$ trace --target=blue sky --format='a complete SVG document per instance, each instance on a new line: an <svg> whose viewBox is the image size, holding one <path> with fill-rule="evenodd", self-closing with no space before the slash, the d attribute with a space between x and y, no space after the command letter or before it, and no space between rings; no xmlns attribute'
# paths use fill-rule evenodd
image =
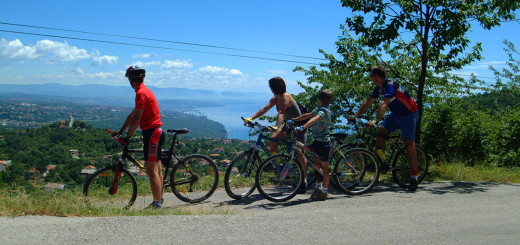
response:
<svg viewBox="0 0 520 245"><path fill-rule="evenodd" d="M0 25L0 30L32 33L153 46L162 48L139 47L52 37L27 35L16 33L0 32L0 84L23 84L44 83L129 85L123 74L127 66L138 64L147 69L147 84L162 87L178 87L202 89L245 91L262 91L267 89L267 79L279 75L286 80L289 92L294 93L301 91L295 81L305 81L304 73L291 72L297 64L308 68L308 64L210 54L202 52L219 53L312 63L319 63L321 60L245 51L249 50L309 57L324 58L317 50L322 49L329 53L335 53L335 42L341 34L340 26L349 14L346 8L342 8L340 1L276 1L272 0L262 1L99 1L12 1L0 0L2 11L0 22L127 36L225 47L244 50L235 50L141 40L5 25ZM518 31L520 24L514 21L492 31L483 31L475 25L470 36L472 43L483 42L484 60L467 67L458 74L468 74L472 72L483 77L492 77L488 69L490 64L501 68L507 59L502 42L505 38L520 47Z"/></svg>

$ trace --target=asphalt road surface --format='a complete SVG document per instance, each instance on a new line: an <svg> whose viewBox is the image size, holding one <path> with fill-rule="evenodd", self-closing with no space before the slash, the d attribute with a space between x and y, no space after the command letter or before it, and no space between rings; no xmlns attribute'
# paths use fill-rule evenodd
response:
<svg viewBox="0 0 520 245"><path fill-rule="evenodd" d="M359 196L348 196L331 190L331 199L321 202L312 202L308 200L310 193L299 195L285 203L273 203L264 199L256 192L248 199L232 201L221 188L206 202L189 206L194 209L226 209L232 214L129 217L48 217L42 216L0 217L0 244L207 244L426 244L520 244L520 184L509 184L458 182L434 182L421 184L417 192L411 193L399 188L395 184L379 185L369 193ZM169 193L166 197L166 208L186 205Z"/></svg>

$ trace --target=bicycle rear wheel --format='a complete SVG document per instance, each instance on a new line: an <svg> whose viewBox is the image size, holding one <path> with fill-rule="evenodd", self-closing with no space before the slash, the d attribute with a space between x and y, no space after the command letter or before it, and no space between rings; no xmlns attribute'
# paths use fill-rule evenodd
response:
<svg viewBox="0 0 520 245"><path fill-rule="evenodd" d="M408 188L410 183L411 177L411 166L410 166L405 148L401 148L396 155L392 164L392 176L394 180L400 187L404 188ZM418 171L418 183L421 183L424 179L428 171L429 163L427 154L423 147L416 145L416 149L418 161L417 163Z"/></svg>
<svg viewBox="0 0 520 245"><path fill-rule="evenodd" d="M85 183L83 192L89 206L95 208L112 210L115 209L127 209L131 207L135 201L137 196L137 184L133 175L127 169L121 169L121 175L118 186L115 182L116 166L110 166L97 171L87 179L86 183ZM113 194L110 193L111 188Z"/></svg>
<svg viewBox="0 0 520 245"><path fill-rule="evenodd" d="M203 155L196 154L187 156L180 161L173 167L170 180L173 193L182 201L190 203L195 203L203 201L210 197L217 188L219 177L218 169L214 162L208 157Z"/></svg>
<svg viewBox="0 0 520 245"><path fill-rule="evenodd" d="M278 154L270 157L263 161L259 167L256 177L256 181L260 194L270 201L277 202L281 202L289 200L295 196L303 182L303 171L297 159L295 158L291 159L290 155L282 154Z"/></svg>
<svg viewBox="0 0 520 245"><path fill-rule="evenodd" d="M334 169L333 180L339 189L349 195L359 195L367 192L375 186L379 177L379 165L374 154L367 150L362 148L352 148L345 152L341 151L337 151L340 156L335 156L336 161L334 164Z"/></svg>
<svg viewBox="0 0 520 245"><path fill-rule="evenodd" d="M247 197L253 193L256 188L256 173L261 162L257 152L253 150L248 150L236 156L230 163L227 168L225 175L224 183L226 192L231 198L238 200Z"/></svg>

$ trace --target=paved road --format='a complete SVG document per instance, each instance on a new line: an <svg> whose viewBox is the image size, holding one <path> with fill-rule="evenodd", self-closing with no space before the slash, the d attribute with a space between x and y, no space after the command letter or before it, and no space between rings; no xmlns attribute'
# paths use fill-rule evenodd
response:
<svg viewBox="0 0 520 245"><path fill-rule="evenodd" d="M123 243L138 244L305 244L498 244L520 244L520 184L477 183L463 182L435 182L422 184L417 193L409 193L400 189L395 185L379 185L370 193L360 196L348 196L332 191L331 199L323 202L311 202L307 200L310 194L300 195L288 202L277 204L264 200L256 191L250 199L231 202L223 190L218 190L206 203L189 206L195 209L211 209L216 208L228 210L233 214L130 217L69 217L65 218L32 216L11 218L7 217L0 217L0 244L119 244ZM167 207L185 205L170 194L166 196Z"/></svg>

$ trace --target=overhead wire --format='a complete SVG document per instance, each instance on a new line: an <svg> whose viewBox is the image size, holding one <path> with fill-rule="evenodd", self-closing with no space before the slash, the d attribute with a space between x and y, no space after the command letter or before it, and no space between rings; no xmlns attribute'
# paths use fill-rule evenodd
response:
<svg viewBox="0 0 520 245"><path fill-rule="evenodd" d="M285 56L297 58L311 59L318 60L326 60L325 58L321 58L305 56L289 54L262 51L247 49L236 48L205 44L201 44L197 43L176 41L160 39L146 38L141 37L131 36L93 32L84 31L67 29L48 27L30 25L11 23L4 22L0 22L1 25L6 25L22 27L36 28L40 29L61 31L79 33L85 34L106 36L142 40L169 43L195 46L222 49L238 51L247 52L259 53L272 55Z"/></svg>
<svg viewBox="0 0 520 245"><path fill-rule="evenodd" d="M32 33L16 31L2 30L0 28L0 32L4 32L20 34L29 35L49 37L75 40L95 42L121 45L142 47L162 49L182 51L210 54L227 56L231 56L245 58L258 59L276 61L292 63L304 64L313 65L319 65L321 64L308 62L291 60L280 59L263 57L253 56L234 54L205 51L192 50L176 48L164 47L159 46L138 44L121 42L109 41L93 39L64 36L53 35L37 33Z"/></svg>
<svg viewBox="0 0 520 245"><path fill-rule="evenodd" d="M0 32L14 33L18 34L68 39L93 42L140 47L153 48L171 50L218 55L245 58L265 60L284 62L319 66L319 63L308 62L302 61L283 59L264 57L236 54L215 52L168 47L122 42L110 41L94 39L64 36L27 32L4 30L0 29ZM256 50L244 49L228 47L213 45L193 43L159 39L147 38L131 36L111 34L84 31L49 27L29 25L4 22L0 21L0 25L7 25L11 26L35 28L39 29L61 31L79 33L85 34L106 36L122 38L150 41L168 43L204 47L229 50L245 52L250 52L298 58L321 60L325 61L327 59L321 58L304 56L271 52L260 51ZM495 79L490 77L474 76L483 79ZM469 76L471 75L457 74L452 75L465 76Z"/></svg>

